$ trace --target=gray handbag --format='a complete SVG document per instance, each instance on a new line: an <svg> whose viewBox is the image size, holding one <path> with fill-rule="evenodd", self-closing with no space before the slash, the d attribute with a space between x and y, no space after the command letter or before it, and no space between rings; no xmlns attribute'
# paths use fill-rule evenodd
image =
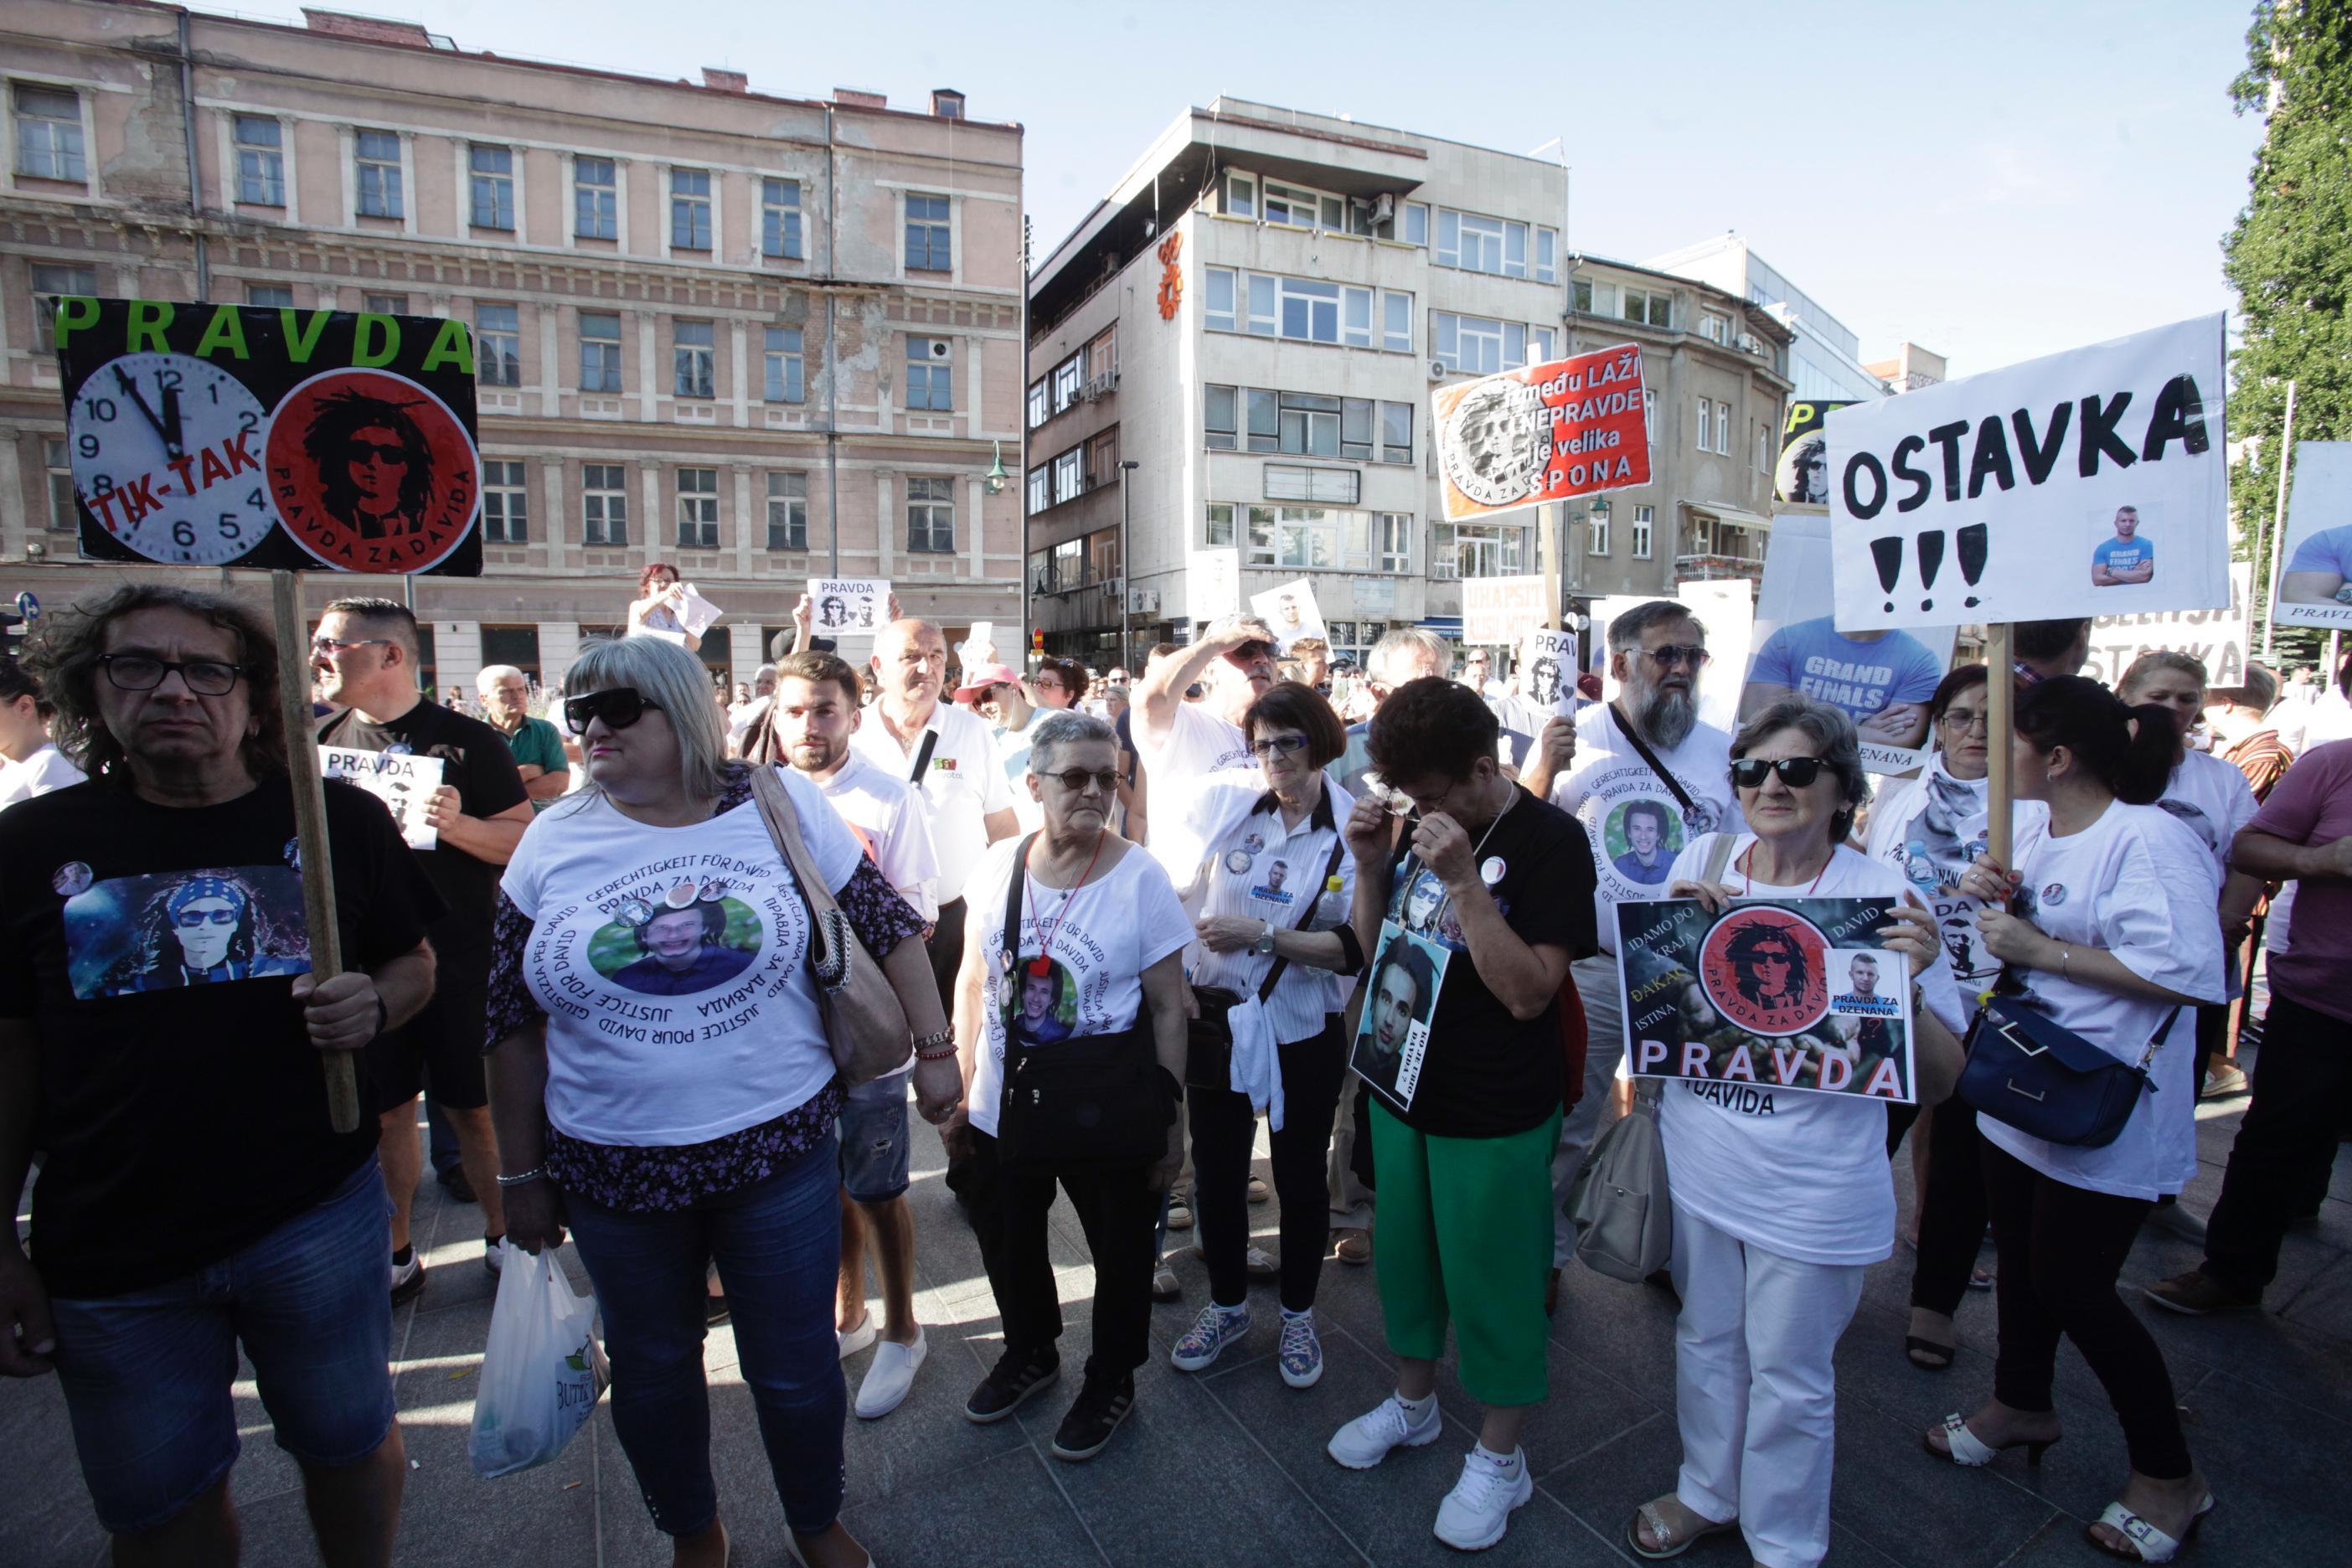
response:
<svg viewBox="0 0 2352 1568"><path fill-rule="evenodd" d="M1600 1135L1583 1161L1564 1211L1575 1225L1577 1257L1595 1272L1639 1284L1666 1266L1671 1256L1672 1217L1667 1163L1656 1115L1663 1085L1654 1081L1638 1088L1631 1111ZM1736 840L1734 834L1721 834L1711 847L1703 880L1719 882Z"/></svg>

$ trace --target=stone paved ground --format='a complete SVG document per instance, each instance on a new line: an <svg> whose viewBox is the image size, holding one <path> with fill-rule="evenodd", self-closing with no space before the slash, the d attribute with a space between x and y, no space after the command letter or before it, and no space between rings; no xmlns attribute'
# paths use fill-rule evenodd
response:
<svg viewBox="0 0 2352 1568"><path fill-rule="evenodd" d="M1030 1568L1110 1563L1246 1568L1449 1562L1429 1526L1475 1435L1475 1407L1448 1376L1446 1438L1365 1474L1341 1470L1322 1451L1330 1432L1392 1388L1370 1268L1327 1266L1321 1304L1328 1372L1313 1391L1291 1392L1276 1374L1271 1286L1252 1292L1261 1318L1245 1343L1200 1377L1173 1373L1164 1352L1207 1296L1199 1258L1179 1256L1187 1302L1154 1310L1155 1360L1139 1373L1138 1406L1109 1451L1081 1467L1055 1462L1045 1450L1076 1379L1014 1419L983 1429L961 1419L960 1403L996 1354L996 1320L973 1240L940 1183L941 1152L922 1131L914 1193L931 1356L908 1404L880 1423L850 1422L848 1524L886 1565ZM1990 1298L1973 1295L1963 1310L1958 1366L1938 1376L1914 1370L1902 1356L1909 1252L1873 1270L1863 1308L1841 1346L1833 1565L1974 1568L2104 1562L2079 1537L2125 1475L2122 1440L2095 1381L2069 1348L2061 1368L2067 1436L2037 1476L2011 1456L1987 1471L1957 1472L1923 1455L1919 1432L1989 1394L1994 1334ZM2166 1352L2197 1453L2221 1500L2188 1563L2323 1566L2352 1557L2352 1156L2345 1156L2319 1224L2290 1237L2270 1312L2191 1321L2142 1307ZM435 1268L428 1289L395 1320L397 1394L412 1460L398 1561L417 1564L666 1564L604 1410L555 1465L487 1483L467 1469L465 1443L493 1286L478 1266L478 1211L447 1205L429 1182L417 1221ZM1491 1562L1603 1564L1631 1562L1620 1532L1635 1503L1670 1486L1679 1453L1672 1414L1671 1301L1572 1268L1553 1331L1552 1394L1525 1435L1539 1486ZM104 1550L75 1465L55 1379L0 1387L0 1565L96 1564ZM766 1568L790 1562L730 1333L709 1340L717 1471L740 1564ZM295 1468L277 1451L249 1380L236 1389L247 1445L234 1480L251 1564L312 1563ZM1086 1354L1090 1269L1066 1207L1055 1215L1070 1367ZM2199 1132L2204 1169L2185 1206L2210 1210L2243 1100L2204 1106ZM2195 1264L2191 1245L2151 1233L2140 1240L2125 1278L2146 1282ZM1694 1564L1727 1568L1744 1561L1737 1540L1718 1537L1691 1553ZM1272 1207L1252 1211L1271 1247Z"/></svg>

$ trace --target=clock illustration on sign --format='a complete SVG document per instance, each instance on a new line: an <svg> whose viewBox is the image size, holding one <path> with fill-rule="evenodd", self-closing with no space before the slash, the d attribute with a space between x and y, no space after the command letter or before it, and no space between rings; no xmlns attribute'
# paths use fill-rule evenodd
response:
<svg viewBox="0 0 2352 1568"><path fill-rule="evenodd" d="M1474 385L1464 394L1444 422L1441 451L1446 477L1464 496L1479 506L1498 509L1517 504L1539 486L1547 445L1538 431L1545 406L1538 391L1521 383L1500 379Z"/></svg>
<svg viewBox="0 0 2352 1568"><path fill-rule="evenodd" d="M261 467L269 420L258 398L234 374L200 358L173 353L139 353L117 356L86 377L67 411L73 484L79 500L111 537L147 560L172 564L216 565L237 560L264 541L275 521Z"/></svg>

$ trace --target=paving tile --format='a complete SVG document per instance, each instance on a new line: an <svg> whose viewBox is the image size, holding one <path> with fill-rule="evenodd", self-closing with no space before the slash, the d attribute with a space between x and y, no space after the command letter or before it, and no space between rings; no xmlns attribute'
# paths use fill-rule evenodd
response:
<svg viewBox="0 0 2352 1568"><path fill-rule="evenodd" d="M0 1484L0 1563L84 1563L104 1548L105 1535L99 1526L71 1439L64 1398L58 1378L53 1374L32 1380L0 1379L0 1455L5 1455L5 1484Z"/></svg>
<svg viewBox="0 0 2352 1568"><path fill-rule="evenodd" d="M1025 1445L992 1458L941 1476L919 1491L853 1507L843 1515L845 1524L878 1563L903 1568L929 1564L1003 1564L1026 1568L1100 1568L1106 1557L1066 1501L1045 1461ZM737 1561L747 1566L784 1563L782 1556L752 1557L739 1552ZM1121 1531L1130 1536L1142 1532L1140 1521L1126 1521Z"/></svg>

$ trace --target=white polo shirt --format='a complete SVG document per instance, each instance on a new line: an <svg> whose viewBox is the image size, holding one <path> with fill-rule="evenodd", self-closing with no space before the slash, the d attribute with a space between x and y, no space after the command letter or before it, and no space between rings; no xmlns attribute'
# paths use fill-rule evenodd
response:
<svg viewBox="0 0 2352 1568"><path fill-rule="evenodd" d="M923 805L939 866L933 892L942 907L962 897L970 876L989 844L985 818L992 812L1012 809L1013 800L989 725L978 716L942 701L936 702L925 729L938 735L920 781L908 780L922 742L922 731L914 734L912 747L902 748L885 725L878 702L868 713L850 741L853 751L881 771L899 780L915 783Z"/></svg>
<svg viewBox="0 0 2352 1568"><path fill-rule="evenodd" d="M938 904L935 888L940 864L927 819L911 787L853 752L829 779L814 781L835 810L863 842L883 878L909 903L927 924L937 919Z"/></svg>

